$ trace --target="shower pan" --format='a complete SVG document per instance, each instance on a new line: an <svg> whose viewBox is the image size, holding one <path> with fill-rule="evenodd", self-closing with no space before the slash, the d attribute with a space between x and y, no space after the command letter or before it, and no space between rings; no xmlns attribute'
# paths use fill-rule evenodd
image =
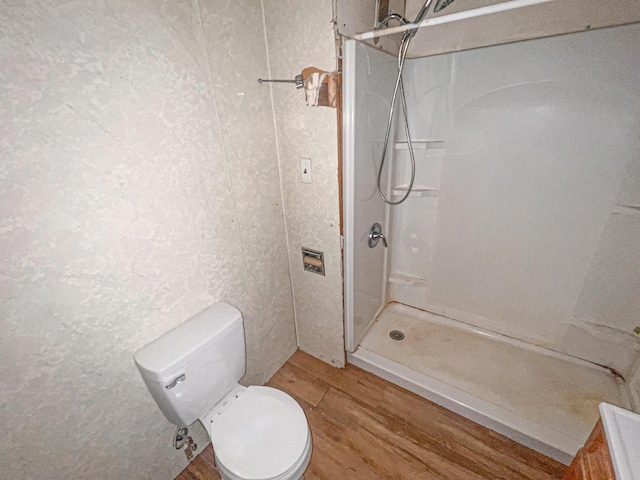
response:
<svg viewBox="0 0 640 480"><path fill-rule="evenodd" d="M632 206L640 202L640 158L640 98L634 86L640 81L640 66L630 61L640 37L640 26L634 25L406 60L404 78L409 129L396 119L385 143L385 131L397 76L398 58L351 39L344 45L343 88L345 319L345 345L348 361L567 464L585 440L598 417L598 403L604 401L628 408L640 408L638 340L632 333L640 308L632 294L640 285L633 273L640 251L634 239L640 235L640 218ZM377 193L377 179L386 198L407 200L396 207L384 203ZM372 224L385 239L370 249ZM411 146L415 155L415 182L411 189L407 182L411 175ZM616 316L603 312L617 301ZM386 165L380 167L386 142ZM619 288L609 288L607 282L619 282Z"/></svg>

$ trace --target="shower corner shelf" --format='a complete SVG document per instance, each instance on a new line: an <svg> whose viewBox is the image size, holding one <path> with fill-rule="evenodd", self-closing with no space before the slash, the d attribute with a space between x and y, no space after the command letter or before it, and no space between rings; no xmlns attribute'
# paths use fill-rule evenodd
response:
<svg viewBox="0 0 640 480"><path fill-rule="evenodd" d="M397 272L394 272L389 277L389 283L391 283L403 286L420 287L425 287L429 285L426 278L416 276Z"/></svg>
<svg viewBox="0 0 640 480"><path fill-rule="evenodd" d="M434 140L415 140L411 142L414 150L444 150L444 141ZM406 141L395 142L395 150L408 150L408 142Z"/></svg>
<svg viewBox="0 0 640 480"><path fill-rule="evenodd" d="M416 197L438 197L438 190L425 187L414 186L409 196ZM408 186L395 186L392 192L394 196L404 196L408 190Z"/></svg>
<svg viewBox="0 0 640 480"><path fill-rule="evenodd" d="M640 218L640 206L632 205L615 205L611 213L615 215L619 215L634 216Z"/></svg>

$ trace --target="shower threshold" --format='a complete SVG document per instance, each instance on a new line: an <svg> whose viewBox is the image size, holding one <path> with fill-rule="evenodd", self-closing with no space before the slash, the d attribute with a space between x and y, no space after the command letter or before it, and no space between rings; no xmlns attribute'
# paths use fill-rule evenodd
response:
<svg viewBox="0 0 640 480"><path fill-rule="evenodd" d="M482 330L457 321L393 302L382 311L355 352L348 355L348 362L362 368L563 463L568 464L587 438L598 418L598 404L604 402L630 408L624 395L622 381L608 370L587 362L523 342ZM388 333L398 329L406 336L400 341L392 339Z"/></svg>

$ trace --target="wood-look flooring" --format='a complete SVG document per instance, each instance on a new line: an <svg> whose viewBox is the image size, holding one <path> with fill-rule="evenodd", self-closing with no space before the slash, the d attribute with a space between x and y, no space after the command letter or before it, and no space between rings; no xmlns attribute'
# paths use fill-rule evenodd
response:
<svg viewBox="0 0 640 480"><path fill-rule="evenodd" d="M561 479L567 467L497 433L485 428L356 367L349 365L344 369L337 369L298 350L267 384L291 394L302 406L308 418L313 438L313 451L310 464L305 474L305 480L334 480L338 479L371 480L379 479L438 480L522 479L531 480ZM208 446L176 479L183 480L220 479L214 467L212 447Z"/></svg>

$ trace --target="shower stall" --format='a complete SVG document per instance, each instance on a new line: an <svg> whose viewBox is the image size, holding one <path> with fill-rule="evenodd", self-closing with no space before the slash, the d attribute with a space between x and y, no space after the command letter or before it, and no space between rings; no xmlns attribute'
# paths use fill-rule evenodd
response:
<svg viewBox="0 0 640 480"><path fill-rule="evenodd" d="M409 53L404 66L404 84L415 163L415 181L405 203L387 206L375 191L397 68L397 57L354 39L345 42L343 68L344 128L345 339L348 361L568 464L598 419L598 404L604 401L632 409L639 409L640 240L640 62L637 55L640 26L635 24L415 58ZM410 151L403 122L396 114L380 184L386 198L398 200L407 194L411 173ZM370 231L377 222L386 241L369 247Z"/></svg>

